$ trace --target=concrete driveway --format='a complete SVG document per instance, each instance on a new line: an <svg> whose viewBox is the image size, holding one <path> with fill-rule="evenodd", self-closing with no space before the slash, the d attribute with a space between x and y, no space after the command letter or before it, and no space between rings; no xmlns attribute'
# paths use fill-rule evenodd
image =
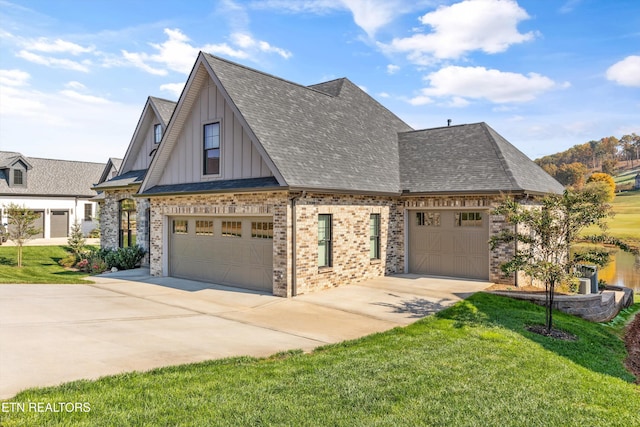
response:
<svg viewBox="0 0 640 427"><path fill-rule="evenodd" d="M107 375L239 355L267 356L280 351L295 349L309 351L318 346L343 341L409 324L487 287L490 283L407 275L386 277L289 299L233 288L172 278L152 278L146 268L95 276L93 285L0 285L0 399L10 398L22 389L38 386L47 386L78 379L93 379Z"/></svg>

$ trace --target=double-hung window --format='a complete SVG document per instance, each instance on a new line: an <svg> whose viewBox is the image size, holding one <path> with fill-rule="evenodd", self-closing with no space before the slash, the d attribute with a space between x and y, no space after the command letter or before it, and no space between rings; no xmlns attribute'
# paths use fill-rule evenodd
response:
<svg viewBox="0 0 640 427"><path fill-rule="evenodd" d="M332 267L332 216L329 214L320 214L318 217L318 267Z"/></svg>
<svg viewBox="0 0 640 427"><path fill-rule="evenodd" d="M155 124L154 127L154 142L155 144L159 144L161 142L162 136L162 125L160 124Z"/></svg>
<svg viewBox="0 0 640 427"><path fill-rule="evenodd" d="M203 175L216 175L220 173L220 122L205 124L203 128Z"/></svg>
<svg viewBox="0 0 640 427"><path fill-rule="evenodd" d="M380 259L380 214L370 214L370 260L376 260Z"/></svg>

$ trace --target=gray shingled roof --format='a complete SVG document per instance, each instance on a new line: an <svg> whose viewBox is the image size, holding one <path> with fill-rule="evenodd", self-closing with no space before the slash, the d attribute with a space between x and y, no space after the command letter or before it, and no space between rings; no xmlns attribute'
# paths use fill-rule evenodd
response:
<svg viewBox="0 0 640 427"><path fill-rule="evenodd" d="M415 193L486 192L507 192L560 193L564 190L563 186L485 123L478 123L408 132L400 134L398 139L400 158L400 176L402 189Z"/></svg>
<svg viewBox="0 0 640 427"><path fill-rule="evenodd" d="M204 53L205 59L288 185L294 187L398 193L399 189L399 173L397 143L397 133L412 130L409 126L346 78L307 87L290 82Z"/></svg>
<svg viewBox="0 0 640 427"><path fill-rule="evenodd" d="M160 116L160 118L165 126L169 121L172 115L177 103L173 101L168 100L156 97L150 96L149 99L154 105L157 111Z"/></svg>
<svg viewBox="0 0 640 427"><path fill-rule="evenodd" d="M96 185L92 188L99 190L107 188L118 188L141 184L145 176L147 169L143 170L136 170L127 172L117 176L109 180Z"/></svg>
<svg viewBox="0 0 640 427"><path fill-rule="evenodd" d="M279 187L278 181L273 177L265 177L261 178L253 178L228 180L208 181L203 182L154 186L143 194L151 195L155 195L181 193L221 192L231 190L257 190L274 189Z"/></svg>
<svg viewBox="0 0 640 427"><path fill-rule="evenodd" d="M14 195L65 196L92 197L97 194L92 189L93 185L99 180L105 166L105 163L97 163L48 159L22 156L20 153L0 151L0 164L5 168L11 165L13 159L21 156L33 167L28 170L26 179L27 187L18 186L9 187L6 173L8 169L0 169L0 195Z"/></svg>

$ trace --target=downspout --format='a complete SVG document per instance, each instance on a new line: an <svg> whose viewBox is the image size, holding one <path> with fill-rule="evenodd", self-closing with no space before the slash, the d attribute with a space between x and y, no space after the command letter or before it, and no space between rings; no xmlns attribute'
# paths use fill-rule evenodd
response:
<svg viewBox="0 0 640 427"><path fill-rule="evenodd" d="M290 198L291 205L292 219L292 270L291 268L292 291L291 295L292 297L297 295L297 268L296 270L297 259L296 252L297 254L296 241L296 226L297 222L296 213L296 201L301 198L305 197L307 191L302 191L302 192Z"/></svg>

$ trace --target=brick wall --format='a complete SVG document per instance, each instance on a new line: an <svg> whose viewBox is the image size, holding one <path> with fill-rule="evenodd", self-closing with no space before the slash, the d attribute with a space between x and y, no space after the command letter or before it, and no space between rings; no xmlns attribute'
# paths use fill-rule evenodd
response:
<svg viewBox="0 0 640 427"><path fill-rule="evenodd" d="M296 210L296 293L301 294L357 282L364 279L382 276L386 274L402 273L404 269L404 221L401 203L393 198L385 197L345 195L307 194L297 201ZM329 267L318 267L318 214L332 214L332 251L333 265ZM370 217L371 213L380 214L381 225L380 236L380 260L370 260Z"/></svg>

